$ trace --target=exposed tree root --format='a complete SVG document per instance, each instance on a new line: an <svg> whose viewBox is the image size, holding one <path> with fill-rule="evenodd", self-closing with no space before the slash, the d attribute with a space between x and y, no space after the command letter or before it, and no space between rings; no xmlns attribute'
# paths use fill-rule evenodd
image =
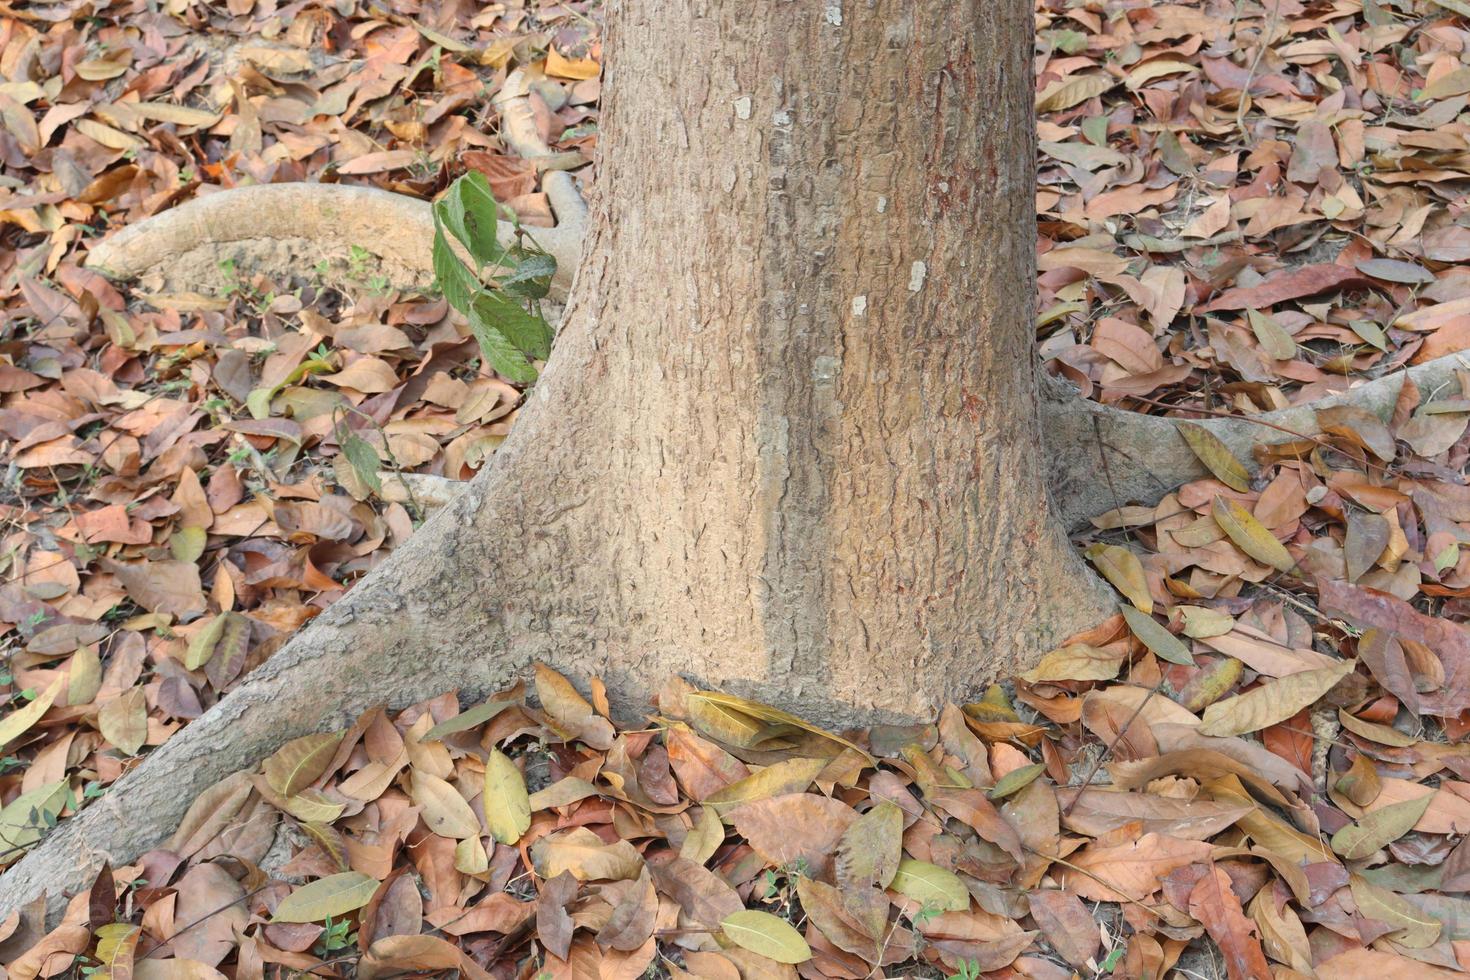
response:
<svg viewBox="0 0 1470 980"><path fill-rule="evenodd" d="M166 841L193 800L221 778L252 767L288 738L343 726L376 703L402 707L454 688L471 700L504 687L538 660L571 675L603 677L614 703L636 712L670 675L773 702L833 728L855 720L910 720L933 711L924 687L962 698L985 679L1105 616L1110 601L1044 512L1014 515L1035 530L1025 568L997 569L1005 599L997 603L992 635L974 637L970 658L957 666L949 650L932 651L948 667L939 683L874 683L862 665L877 661L881 677L936 670L923 658L893 660L891 650L833 649L813 660L774 646L758 627L780 599L755 596L726 610L703 604L682 577L699 566L645 547L660 536L658 522L637 517L643 492L619 493L636 452L602 450L627 440L605 421L619 418L618 397L586 381L608 365L606 338L575 296L556 349L510 436L484 470L384 562L196 721L172 737L82 812L67 820L0 878L0 920L44 894L54 915L67 894L88 886L104 862L122 865ZM677 537L684 499L672 495L658 515ZM660 575L678 580L678 592L658 588ZM698 560L724 564L706 548ZM586 293L604 278L589 275Z"/></svg>
<svg viewBox="0 0 1470 980"><path fill-rule="evenodd" d="M260 273L283 279L307 277L322 261L338 276L354 272L349 256L354 246L374 256L373 273L385 275L394 285L426 287L433 283L430 249L434 226L428 202L376 189L334 184L292 183L235 188L201 197L125 228L92 248L87 265L117 279L160 278L165 292L216 290L232 285L233 276ZM564 299L576 268L587 225L587 209L569 173L548 170L542 184L559 223L553 228L527 228L532 238L558 261L552 297ZM522 157L534 162L554 156L537 132L523 75L517 70L508 80L498 101L505 140ZM515 227L502 221L498 233L503 244L512 241Z"/></svg>
<svg viewBox="0 0 1470 980"><path fill-rule="evenodd" d="M1107 407L1079 397L1069 385L1049 378L1043 387L1042 417L1049 452L1050 484L1055 510L1066 527L1075 530L1100 513L1129 502L1154 503L1179 485L1209 474L1189 449L1171 419ZM1384 376L1314 402L1252 417L1200 419L1196 422L1216 435L1236 456L1254 469L1251 447L1292 441L1300 436L1321 435L1315 410L1341 405L1355 406L1387 419L1406 380L1411 379L1425 393L1456 383L1455 370L1470 368L1470 358L1457 352ZM1107 452L1106 472L1100 454Z"/></svg>
<svg viewBox="0 0 1470 980"><path fill-rule="evenodd" d="M342 725L373 704L405 705L452 688L473 699L499 688L540 659L571 675L604 677L615 702L635 709L662 679L673 673L772 700L821 722L923 711L915 685L894 683L872 692L862 662L893 678L895 669L924 670L926 660L896 665L887 650L825 650L802 661L768 636L752 641L750 623L790 597L752 594L748 603L700 606L691 572L709 572L680 547L693 520L702 534L730 533L699 524L698 502L680 483L639 483L632 463L650 437L644 428L617 430L608 423L630 414L618 399L654 386L618 358L622 336L608 335L597 292L620 281L606 267L607 215L602 214L587 250L594 265L572 300L567 328L515 429L489 466L400 549L209 711L171 739L3 875L0 919L44 893L58 909L66 892L87 886L105 860L124 864L167 838L193 799L224 776L250 767L290 737ZM153 268L174 276L182 257L262 240L332 250L360 244L394 267L428 277L430 221L427 204L376 191L323 185L279 185L219 193L137 225L94 250L94 264L128 276ZM1070 526L1127 500L1156 500L1171 487L1204 473L1169 420L1106 409L1048 384L1043 399L1055 508ZM1024 567L974 570L1003 576L992 637L977 637L974 676L944 676L946 689L973 686L981 669L1009 670L1021 653L1097 621L1108 606L1043 513L1015 517L1027 521L1035 548ZM563 285L578 264L584 218L566 174L546 175L561 226L537 237L559 260ZM1204 423L1244 459L1251 445L1290 437L1247 421L1228 419ZM1385 413L1403 380L1391 376L1334 399ZM1414 369L1415 382L1430 389L1449 377L1455 361L1448 359ZM1311 407L1267 417L1286 428L1315 433ZM667 505L649 530L632 517L656 491ZM733 563L720 588L740 588L751 570ZM1111 490L1097 459L1099 439L1108 454ZM502 110L508 132L528 117ZM946 650L934 662L957 664ZM249 271L248 249L236 268Z"/></svg>
<svg viewBox="0 0 1470 980"><path fill-rule="evenodd" d="M342 264L352 244L371 250L392 281L427 286L434 279L429 260L433 229L428 203L401 195L351 186L295 183L242 188L210 195L138 223L93 248L88 264L123 279L161 272L167 289L190 290L230 284L219 263L231 259L238 275L258 271L285 273L309 268L322 259ZM1065 527L1076 531L1091 517L1126 502L1153 503L1175 487L1208 474L1175 429L1173 420L1104 406L1078 397L1064 381L1044 380L1042 406L1054 507ZM1248 418L1214 418L1198 420L1247 463L1253 445L1282 443L1295 437L1282 429L1308 436L1319 435L1314 409L1349 404L1387 417L1406 377L1427 392L1452 382L1455 369L1470 367L1464 354L1452 354L1391 374L1313 403ZM534 237L559 263L553 296L564 298L576 269L587 224L587 209L567 173L547 173L545 185L561 223L556 228L535 230ZM448 485L430 488L437 500L457 492ZM1104 478L1100 452L1108 452L1108 479ZM501 224L502 239L510 239L513 226Z"/></svg>

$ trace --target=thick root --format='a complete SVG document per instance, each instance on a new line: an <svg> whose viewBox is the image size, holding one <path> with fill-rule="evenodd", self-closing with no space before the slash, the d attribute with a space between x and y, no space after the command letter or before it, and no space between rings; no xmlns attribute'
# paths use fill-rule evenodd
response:
<svg viewBox="0 0 1470 980"><path fill-rule="evenodd" d="M350 257L354 247L373 255L370 274L385 276L394 286L425 288L433 284L431 249L434 229L430 205L425 201L372 188L332 184L292 183L253 186L220 191L191 201L130 226L91 248L87 265L115 279L159 278L163 292L219 291L237 284L237 277L259 273L287 280L307 277L323 263L337 277L363 276ZM558 262L552 295L557 302L565 298L577 267L589 213L569 173L549 170L541 182L558 221L556 228L525 229ZM537 132L524 74L513 72L497 99L505 142L520 156L535 163L555 156ZM503 245L515 240L515 226L502 221L497 234Z"/></svg>
<svg viewBox="0 0 1470 980"><path fill-rule="evenodd" d="M1152 504L1183 483L1210 475L1177 431L1174 420L1112 408L1080 398L1069 385L1049 378L1043 385L1042 420L1049 454L1050 486L1055 511L1067 529L1078 530L1091 518L1126 503ZM1456 382L1455 371L1470 368L1466 355L1458 352L1361 384L1356 388L1309 403L1253 417L1197 419L1254 471L1252 447L1289 442L1301 436L1316 436L1322 433L1315 411L1339 405L1355 406L1387 419L1405 381L1411 379L1425 393Z"/></svg>

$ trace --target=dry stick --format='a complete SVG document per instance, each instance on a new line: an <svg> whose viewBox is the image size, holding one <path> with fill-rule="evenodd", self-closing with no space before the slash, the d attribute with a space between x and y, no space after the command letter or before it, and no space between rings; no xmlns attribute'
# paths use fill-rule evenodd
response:
<svg viewBox="0 0 1470 980"><path fill-rule="evenodd" d="M1236 127L1247 141L1249 136L1245 129L1244 123L1245 105L1249 91L1265 52L1276 29L1282 0L1274 0L1254 57L1245 80L1242 85L1238 99L1236 117Z"/></svg>
<svg viewBox="0 0 1470 980"><path fill-rule="evenodd" d="M1023 849L1034 855L1061 865L1087 877L1120 895L1128 902L1136 906L1158 919L1163 920L1163 915L1140 900L1130 896L1115 884L1102 877L1059 856L1053 856L1036 850L1023 844Z"/></svg>
<svg viewBox="0 0 1470 980"><path fill-rule="evenodd" d="M1069 815L1080 799L1081 795L1091 784L1106 757L1110 754L1142 712L1154 695L1159 692L1165 679L1161 676L1159 682L1150 689L1124 725L1117 733L1112 740L1094 760L1082 784L1077 787L1070 803L1061 811L1063 816Z"/></svg>

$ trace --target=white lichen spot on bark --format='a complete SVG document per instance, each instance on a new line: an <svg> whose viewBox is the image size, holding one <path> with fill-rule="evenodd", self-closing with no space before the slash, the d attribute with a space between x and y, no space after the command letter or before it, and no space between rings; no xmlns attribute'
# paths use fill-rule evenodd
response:
<svg viewBox="0 0 1470 980"><path fill-rule="evenodd" d="M927 275L927 267L926 263L920 260L915 260L911 266L908 287L909 291L917 293L922 289Z"/></svg>
<svg viewBox="0 0 1470 980"><path fill-rule="evenodd" d="M885 196L879 196L877 204L877 212L881 214L886 212L888 204L888 198Z"/></svg>
<svg viewBox="0 0 1470 980"><path fill-rule="evenodd" d="M824 12L824 16L827 23L833 26L841 26L842 22L842 16L841 3L834 0L826 5Z"/></svg>
<svg viewBox="0 0 1470 980"><path fill-rule="evenodd" d="M867 305L867 299L866 295L858 295L852 298L851 309L853 317L860 317L865 316Z"/></svg>
<svg viewBox="0 0 1470 980"><path fill-rule="evenodd" d="M750 119L752 112L752 99L747 96L743 96L736 99L733 104L735 113L738 119L745 120Z"/></svg>
<svg viewBox="0 0 1470 980"><path fill-rule="evenodd" d="M813 360L812 375L813 381L819 383L829 383L835 379L840 367L840 361L833 355L819 355Z"/></svg>

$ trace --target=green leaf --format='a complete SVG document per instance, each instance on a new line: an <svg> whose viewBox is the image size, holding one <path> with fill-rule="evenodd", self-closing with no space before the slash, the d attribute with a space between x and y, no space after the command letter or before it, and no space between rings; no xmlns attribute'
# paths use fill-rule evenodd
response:
<svg viewBox="0 0 1470 980"><path fill-rule="evenodd" d="M986 796L993 800L1002 799L1011 795L1033 782L1046 769L1043 764L1037 763L1012 770L999 780L986 792Z"/></svg>
<svg viewBox="0 0 1470 980"><path fill-rule="evenodd" d="M491 748L486 764L482 800L487 827L494 838L501 844L515 845L531 824L531 806L523 775L513 762L501 751Z"/></svg>
<svg viewBox="0 0 1470 980"><path fill-rule="evenodd" d="M503 376L512 381L527 383L536 380L537 372L524 353L491 323L477 314L479 305L477 301L467 314L471 329L479 344L487 363Z"/></svg>
<svg viewBox="0 0 1470 980"><path fill-rule="evenodd" d="M745 909L731 914L721 921L721 929L730 941L745 949L784 964L799 964L812 958L812 950L793 926L772 914L756 910Z"/></svg>
<svg viewBox="0 0 1470 980"><path fill-rule="evenodd" d="M1147 614L1131 606L1122 606L1121 611L1131 631L1150 651L1160 658L1175 664L1194 665L1195 661L1189 650L1177 637Z"/></svg>
<svg viewBox="0 0 1470 980"><path fill-rule="evenodd" d="M433 206L435 216L464 246L474 260L482 268L488 264L501 264L506 253L497 240L498 207L492 191L484 175L476 171L470 171L455 181L445 196Z"/></svg>
<svg viewBox="0 0 1470 980"><path fill-rule="evenodd" d="M954 873L931 863L905 858L899 865L890 885L893 890L924 905L932 903L942 911L966 911L969 906L969 894L964 884Z"/></svg>
<svg viewBox="0 0 1470 980"><path fill-rule="evenodd" d="M529 312L504 292L487 290L475 297L468 315L473 329L477 318L500 334L517 349L532 358L544 359L550 354L553 336L552 330L543 317Z"/></svg>
<svg viewBox="0 0 1470 980"><path fill-rule="evenodd" d="M516 265L510 274L496 279L500 288L510 293L534 299L544 298L549 292L551 283L557 267L555 258L544 252L518 248L515 253Z"/></svg>
<svg viewBox="0 0 1470 980"><path fill-rule="evenodd" d="M381 462L374 447L359 435L350 434L341 443L342 451L359 480L377 494L381 491L381 482L379 476L379 469Z"/></svg>
<svg viewBox="0 0 1470 980"><path fill-rule="evenodd" d="M483 288L476 276L454 253L437 221L436 211L436 228L431 257L436 283L451 306L465 314L470 308L473 300Z"/></svg>
<svg viewBox="0 0 1470 980"><path fill-rule="evenodd" d="M65 779L19 795L8 805L0 809L0 867L19 857L20 851L36 843L53 826L70 793Z"/></svg>
<svg viewBox="0 0 1470 980"><path fill-rule="evenodd" d="M436 725L423 735L422 741L442 740L446 736L476 727L493 718L501 712L517 703L513 701L488 701L463 712Z"/></svg>
<svg viewBox="0 0 1470 980"><path fill-rule="evenodd" d="M294 891L278 905L272 921L294 923L320 922L330 917L338 917L363 907L371 900L380 883L370 876L359 872L349 871L321 878Z"/></svg>

